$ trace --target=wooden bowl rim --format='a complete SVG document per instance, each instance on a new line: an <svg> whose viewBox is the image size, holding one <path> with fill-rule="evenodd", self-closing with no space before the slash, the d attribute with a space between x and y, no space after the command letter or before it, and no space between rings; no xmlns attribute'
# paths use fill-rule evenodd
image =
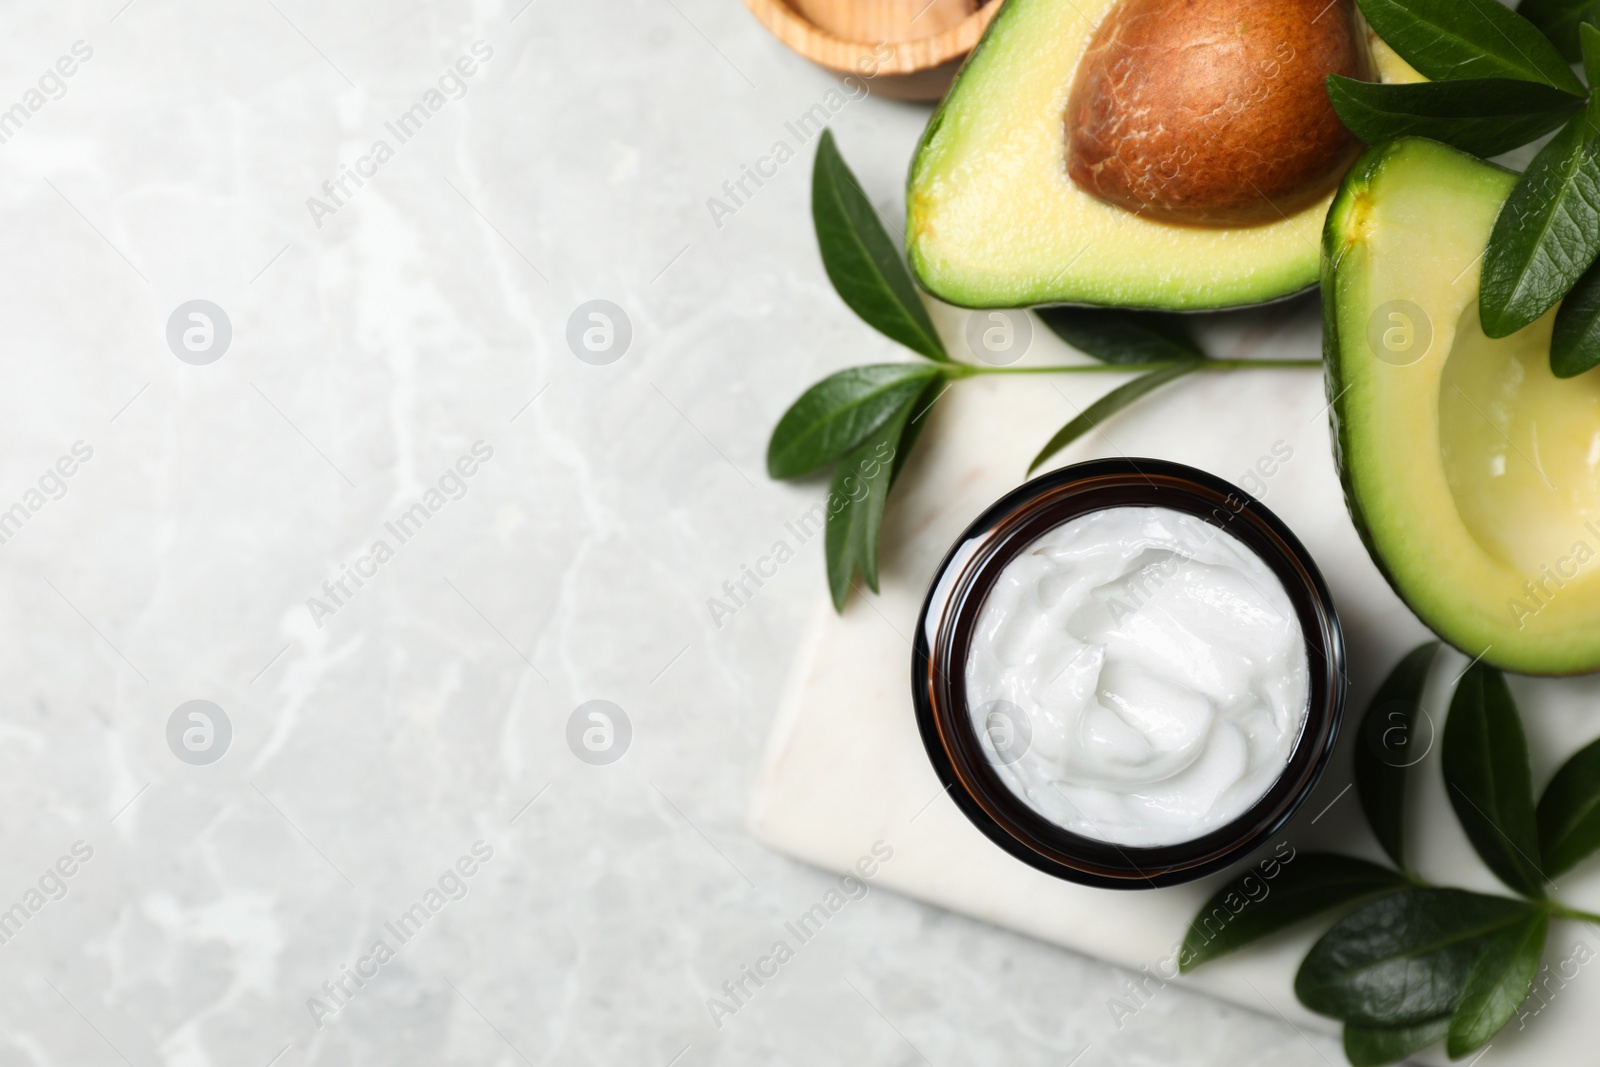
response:
<svg viewBox="0 0 1600 1067"><path fill-rule="evenodd" d="M826 32L804 18L783 0L744 0L745 5L772 34L802 56L820 65L839 72L867 77L866 72L876 66L877 75L900 75L918 73L963 56L973 48L1004 1L991 0L957 25L933 36L895 43L849 41ZM879 47L886 47L893 52L888 59L880 58Z"/></svg>

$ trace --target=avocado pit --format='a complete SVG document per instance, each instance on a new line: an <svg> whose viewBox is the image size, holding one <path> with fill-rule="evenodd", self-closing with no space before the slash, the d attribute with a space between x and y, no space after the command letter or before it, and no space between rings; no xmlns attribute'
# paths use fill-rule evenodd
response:
<svg viewBox="0 0 1600 1067"><path fill-rule="evenodd" d="M1309 206L1333 189L1362 146L1337 118L1324 87L1329 73L1370 81L1374 67L1352 0L1122 0L1103 20L1079 64L1066 111L1068 176L1084 192L1155 221L1208 226L1241 226L1276 220Z"/></svg>

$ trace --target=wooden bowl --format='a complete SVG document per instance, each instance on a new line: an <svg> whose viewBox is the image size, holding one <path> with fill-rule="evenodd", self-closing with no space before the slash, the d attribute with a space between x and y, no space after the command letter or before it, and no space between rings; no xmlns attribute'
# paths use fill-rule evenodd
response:
<svg viewBox="0 0 1600 1067"><path fill-rule="evenodd" d="M746 6L773 35L798 54L831 71L858 76L872 93L905 100L936 100L942 96L967 53L973 48L1004 0L744 0Z"/></svg>

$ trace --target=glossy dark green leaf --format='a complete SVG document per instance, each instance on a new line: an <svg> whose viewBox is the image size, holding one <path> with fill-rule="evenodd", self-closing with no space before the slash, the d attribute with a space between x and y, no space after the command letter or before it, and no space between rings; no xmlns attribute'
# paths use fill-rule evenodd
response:
<svg viewBox="0 0 1600 1067"><path fill-rule="evenodd" d="M1376 893L1400 890L1409 883L1398 872L1369 862L1340 854L1300 852L1287 862L1271 860L1272 867L1251 868L1221 888L1201 909L1191 923L1179 955L1180 970L1187 971L1325 911ZM1268 869L1275 870L1275 876L1267 877Z"/></svg>
<svg viewBox="0 0 1600 1067"><path fill-rule="evenodd" d="M1554 878L1574 868L1600 849L1600 739L1582 748L1564 763L1547 786L1537 805L1536 817L1543 870L1547 876Z"/></svg>
<svg viewBox="0 0 1600 1067"><path fill-rule="evenodd" d="M1433 641L1418 647L1405 656L1382 683L1366 710L1354 756L1354 781L1363 812L1381 846L1396 865L1404 868L1404 802L1407 769L1420 761L1435 738L1431 725L1419 720L1421 694L1440 643Z"/></svg>
<svg viewBox="0 0 1600 1067"><path fill-rule="evenodd" d="M1581 97L1585 90L1555 46L1531 23L1494 0L1357 0L1368 23L1389 46L1425 77L1435 81L1469 78L1506 78L1537 81Z"/></svg>
<svg viewBox="0 0 1600 1067"><path fill-rule="evenodd" d="M866 484L867 496L857 508L864 512L858 528L860 539L857 550L862 576L873 593L879 592L878 553L881 525L888 494L893 482L898 450L903 440L906 426L913 413L914 399L875 435L875 439L864 443L841 467L849 468L853 459L855 473Z"/></svg>
<svg viewBox="0 0 1600 1067"><path fill-rule="evenodd" d="M1310 949L1297 974L1294 990L1303 1004L1311 1010L1362 1026L1411 1026L1455 1011L1471 971L1488 941L1541 909L1529 902L1450 889L1416 889L1377 898L1339 921Z"/></svg>
<svg viewBox="0 0 1600 1067"><path fill-rule="evenodd" d="M1447 1015L1402 1027L1367 1027L1347 1023L1343 1030L1344 1052L1352 1067L1380 1067L1402 1061L1412 1054L1446 1037L1451 1018Z"/></svg>
<svg viewBox="0 0 1600 1067"><path fill-rule="evenodd" d="M1184 316L1175 314L1088 307L1060 306L1038 309L1036 313L1044 324L1061 339L1089 356L1102 362L1119 364L1160 362L1207 358L1191 334Z"/></svg>
<svg viewBox="0 0 1600 1067"><path fill-rule="evenodd" d="M1194 359L1151 371L1114 389L1091 404L1052 437L1033 460L1029 468L1030 474L1057 452L1104 422L1109 417L1160 386L1202 367L1206 361Z"/></svg>
<svg viewBox="0 0 1600 1067"><path fill-rule="evenodd" d="M1592 264L1600 250L1600 141L1594 101L1542 148L1512 190L1496 218L1482 264L1479 317L1483 331L1491 337L1506 337L1534 321L1556 304Z"/></svg>
<svg viewBox="0 0 1600 1067"><path fill-rule="evenodd" d="M774 430L768 446L767 467L770 476L777 479L794 478L814 471L854 448L941 375L939 369L916 363L868 365L841 371L810 387L783 415Z"/></svg>
<svg viewBox="0 0 1600 1067"><path fill-rule="evenodd" d="M950 386L950 382L941 376L932 380L914 402L904 427L894 459L891 474L891 485L899 476L927 423L936 403Z"/></svg>
<svg viewBox="0 0 1600 1067"><path fill-rule="evenodd" d="M1502 673L1480 661L1470 666L1458 682L1445 726L1442 744L1442 767L1447 793L1469 841L1491 871L1513 890L1533 897L1543 896L1545 879L1540 872L1539 851L1528 752L1520 718Z"/></svg>
<svg viewBox="0 0 1600 1067"><path fill-rule="evenodd" d="M838 462L832 475L825 524L825 552L830 591L837 610L843 611L855 574L859 571L872 591L878 592L878 541L883 512L893 475L896 453L918 397L909 397L891 417Z"/></svg>
<svg viewBox="0 0 1600 1067"><path fill-rule="evenodd" d="M1586 23L1579 27L1580 54L1586 78L1591 86L1600 87L1600 27Z"/></svg>
<svg viewBox="0 0 1600 1067"><path fill-rule="evenodd" d="M813 174L812 197L813 220L825 269L837 293L856 314L880 332L932 360L947 361L949 356L931 321L897 247L884 228L877 213L839 153L831 131L825 129L818 145Z"/></svg>
<svg viewBox="0 0 1600 1067"><path fill-rule="evenodd" d="M1549 922L1548 914L1539 909L1489 940L1469 973L1461 1000L1450 1020L1446 1051L1452 1059L1466 1056L1484 1045L1510 1020L1529 993L1543 954Z"/></svg>
<svg viewBox="0 0 1600 1067"><path fill-rule="evenodd" d="M1539 28L1570 64L1580 61L1579 29L1581 24L1600 25L1600 0L1524 0L1516 7L1517 13Z"/></svg>
<svg viewBox="0 0 1600 1067"><path fill-rule="evenodd" d="M1365 143L1375 144L1405 136L1423 136L1481 156L1492 156L1517 148L1557 128L1582 104L1574 96L1540 83L1499 78L1396 84L1371 83L1330 74L1328 81L1329 98L1343 123Z"/></svg>
<svg viewBox="0 0 1600 1067"><path fill-rule="evenodd" d="M1550 364L1553 374L1559 378L1570 378L1586 372L1600 363L1600 260L1596 261L1578 280L1562 301L1556 313L1550 351Z"/></svg>

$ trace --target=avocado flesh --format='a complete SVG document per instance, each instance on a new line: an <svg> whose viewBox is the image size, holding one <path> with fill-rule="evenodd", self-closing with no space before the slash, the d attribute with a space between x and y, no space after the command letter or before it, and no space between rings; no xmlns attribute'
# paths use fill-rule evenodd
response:
<svg viewBox="0 0 1600 1067"><path fill-rule="evenodd" d="M1151 221L1085 193L1067 177L1064 115L1078 63L1099 25L1118 0L1006 0L930 122L912 164L907 197L907 255L922 286L944 301L966 307L1012 307L1067 303L1178 310L1203 310L1262 303L1291 295L1316 284L1319 260L1318 235L1332 195L1280 221L1236 228L1187 226ZM1386 49L1373 49L1384 81L1415 80L1417 76Z"/></svg>
<svg viewBox="0 0 1600 1067"><path fill-rule="evenodd" d="M1426 624L1459 649L1504 669L1531 674L1580 674L1600 666L1600 374L1558 381L1548 369L1553 312L1507 338L1490 339L1479 329L1477 308L1481 257L1497 214L1517 175L1432 141L1407 139L1367 151L1347 175L1329 214L1324 236L1325 357L1338 464L1351 514L1368 547L1398 593ZM1376 356L1371 323L1389 324L1392 301L1410 301L1432 326L1432 343L1416 362Z"/></svg>

